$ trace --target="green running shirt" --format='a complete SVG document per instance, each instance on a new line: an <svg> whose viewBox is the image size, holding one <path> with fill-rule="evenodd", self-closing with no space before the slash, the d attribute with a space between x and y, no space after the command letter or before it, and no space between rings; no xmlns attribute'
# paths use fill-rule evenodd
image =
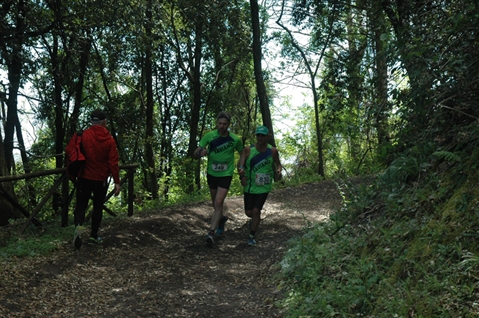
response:
<svg viewBox="0 0 479 318"><path fill-rule="evenodd" d="M244 187L244 191L251 194L271 193L274 174L274 170L272 152L272 147L269 143L267 148L264 152L260 152L252 145L250 149L250 154L245 163L245 170L247 179L247 183Z"/></svg>
<svg viewBox="0 0 479 318"><path fill-rule="evenodd" d="M205 134L199 143L200 147L208 149L208 162L207 173L213 176L217 177L232 176L235 170L234 161L234 150L240 152L243 150L243 146L242 142L238 136L230 132L229 132L227 137L222 137L218 132L218 130L214 130Z"/></svg>

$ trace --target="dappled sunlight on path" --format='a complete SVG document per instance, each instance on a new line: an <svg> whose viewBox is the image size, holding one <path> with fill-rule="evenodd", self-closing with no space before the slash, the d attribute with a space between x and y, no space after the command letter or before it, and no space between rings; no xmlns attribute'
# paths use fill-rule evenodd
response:
<svg viewBox="0 0 479 318"><path fill-rule="evenodd" d="M300 235L307 222L321 222L340 204L340 197L334 183L325 181L293 188L280 189L271 193L265 205L257 238L258 247L250 247L245 243L248 232L248 218L243 214L243 197L227 197L226 202L229 218L224 236L211 248L205 247L204 242L211 211L210 202L178 206L126 219L111 220L102 227L101 234L106 241L99 247L84 246L79 250L73 250L70 242L65 242L60 250L47 257L11 260L2 263L0 287L0 317L9 317L172 317L282 317L282 311L274 303L283 296L272 276L278 271L278 264L287 248L287 242L291 237Z"/></svg>

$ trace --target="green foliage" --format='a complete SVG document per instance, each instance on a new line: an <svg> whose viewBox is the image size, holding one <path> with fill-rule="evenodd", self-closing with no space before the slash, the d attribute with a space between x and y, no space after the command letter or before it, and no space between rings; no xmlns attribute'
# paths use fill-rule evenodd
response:
<svg viewBox="0 0 479 318"><path fill-rule="evenodd" d="M437 151L432 154L432 155L437 157L439 159L444 160L451 164L453 164L459 162L460 162L461 159L459 155L446 151Z"/></svg>
<svg viewBox="0 0 479 318"><path fill-rule="evenodd" d="M10 242L7 247L0 249L2 250L0 254L3 257L9 257L14 256L18 257L31 256L46 255L57 248L64 243L58 239L59 238L48 235L40 238L36 238L20 239L14 242Z"/></svg>
<svg viewBox="0 0 479 318"><path fill-rule="evenodd" d="M287 297L278 304L287 308L287 317L311 316L316 317L356 316L373 317L405 317L413 314L419 317L469 317L479 314L475 301L479 289L473 278L479 274L479 245L477 241L479 230L479 189L477 182L479 171L469 167L476 165L477 151L465 156L433 149L432 145L423 145L411 148L392 163L386 171L361 188L338 181L338 188L343 198L344 205L329 217L331 221L309 227L303 236L293 240L281 263L281 271L278 279L282 288L287 290Z"/></svg>
<svg viewBox="0 0 479 318"><path fill-rule="evenodd" d="M285 169L283 169L283 176L282 180L273 184L274 188L278 188L291 187L306 183L317 182L323 180L321 176L317 174L317 172L310 169L303 169L297 173L291 174Z"/></svg>
<svg viewBox="0 0 479 318"><path fill-rule="evenodd" d="M327 317L371 310L375 300L380 277L374 260L366 257L357 259L350 256L354 251L354 238L343 237L336 239L327 234L328 229L321 224L309 229L305 235L291 242L291 247L286 254L281 263L281 274L283 287L296 286L289 294L283 304L289 309L287 317L309 316L318 317ZM345 227L343 231L349 231Z"/></svg>
<svg viewBox="0 0 479 318"><path fill-rule="evenodd" d="M479 18L476 2L453 0L448 2L390 2L386 11L374 1L352 7L349 2L296 1L282 17L289 16L299 34L312 34L305 45L306 59L293 45L294 39L277 33L284 53L281 72L292 66L296 75L308 71L305 63L322 59L312 79L321 78L320 87L312 87L320 99L300 107L296 129L280 141L279 146L285 168L285 179L274 187L280 187L318 180L318 154L322 153L327 177L381 172L373 184L358 191L351 185L337 184L345 202L328 223L310 227L304 237L294 240L282 264L283 286L291 291L285 302L291 316L392 316L453 317L478 315L475 303L479 226L478 180L479 159L477 27ZM208 129L216 112L221 109L231 110L234 116L233 129L250 133L250 123L258 122L252 73L248 6L243 2L154 2L152 34L144 34L145 2L120 1L114 5L97 6L78 2L65 3L62 7L45 7L30 1L25 15L18 15L17 6L5 6L5 40L3 54L12 61L18 60L11 54L18 46L24 53L21 74L21 83L31 83L36 126L44 126L31 150L30 168L34 171L54 168L57 146L67 141L69 130L85 126L87 111L101 106L110 112L109 125L118 141L122 162L139 162L140 168L134 179L138 210L149 210L175 203L210 199L207 186L190 195L192 165L187 153L197 140L197 135L190 136L192 128ZM30 229L29 237L6 239L7 255L38 255L46 252L71 235L48 228L43 234ZM30 210L53 184L54 176L15 182L15 190L21 204ZM153 134L145 141L146 104L145 76L151 70L155 85ZM145 146L146 142L153 143L154 155L162 196L159 200L152 200ZM45 222L58 218L49 202L37 216ZM192 125L191 104L197 96L200 101L200 119ZM126 198L121 196L108 204L124 214ZM148 44L158 48L152 53L150 70L145 67L145 48ZM15 23L22 23L30 37L19 38ZM241 187L235 178L229 195L241 194ZM69 106L80 106L80 118L77 124ZM85 79L82 94L76 94L82 75ZM93 41L89 57L84 49L88 39ZM66 18L47 28L55 15ZM86 56L89 62L85 71L79 66ZM197 83L202 96L192 94ZM193 66L198 66L202 74L195 74ZM197 75L196 84L188 79ZM193 63L192 56L203 59Z"/></svg>
<svg viewBox="0 0 479 318"><path fill-rule="evenodd" d="M10 228L2 231L0 249L0 257L6 258L15 257L21 257L42 256L47 255L56 250L67 242L71 240L73 233L73 226L67 227L59 227L58 224L49 223L41 229L36 228L34 225L30 225L22 235L18 235L19 230L23 225L24 220L16 222L11 222ZM9 236L5 236L6 232L10 233Z"/></svg>

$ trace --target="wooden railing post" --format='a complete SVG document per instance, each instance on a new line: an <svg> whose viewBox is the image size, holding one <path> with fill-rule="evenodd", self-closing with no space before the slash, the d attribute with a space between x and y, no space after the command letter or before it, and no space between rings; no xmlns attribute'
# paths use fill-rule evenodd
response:
<svg viewBox="0 0 479 318"><path fill-rule="evenodd" d="M134 183L135 167L132 167L128 174L129 177L128 182L128 216L132 216L133 214L134 191Z"/></svg>
<svg viewBox="0 0 479 318"><path fill-rule="evenodd" d="M51 187L46 196L44 196L40 203L36 206L27 221L22 228L20 232L20 234L24 232L27 227L34 217L40 212L41 208L45 205L48 200L53 194L61 184L66 177L66 174L62 174L55 182L53 186Z"/></svg>
<svg viewBox="0 0 479 318"><path fill-rule="evenodd" d="M62 191L61 189L62 197L61 220L61 226L63 227L67 227L68 225L68 210L71 199L69 195L69 179L65 178L62 184Z"/></svg>

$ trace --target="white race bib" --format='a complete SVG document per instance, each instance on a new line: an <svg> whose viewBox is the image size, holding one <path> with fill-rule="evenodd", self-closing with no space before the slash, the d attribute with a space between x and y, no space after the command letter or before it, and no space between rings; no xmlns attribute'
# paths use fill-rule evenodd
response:
<svg viewBox="0 0 479 318"><path fill-rule="evenodd" d="M228 165L225 163L212 163L212 170L216 172L226 171L228 169Z"/></svg>
<svg viewBox="0 0 479 318"><path fill-rule="evenodd" d="M262 173L256 173L256 176L255 181L256 185L261 185L259 186L270 184L271 182L271 178L270 174Z"/></svg>

